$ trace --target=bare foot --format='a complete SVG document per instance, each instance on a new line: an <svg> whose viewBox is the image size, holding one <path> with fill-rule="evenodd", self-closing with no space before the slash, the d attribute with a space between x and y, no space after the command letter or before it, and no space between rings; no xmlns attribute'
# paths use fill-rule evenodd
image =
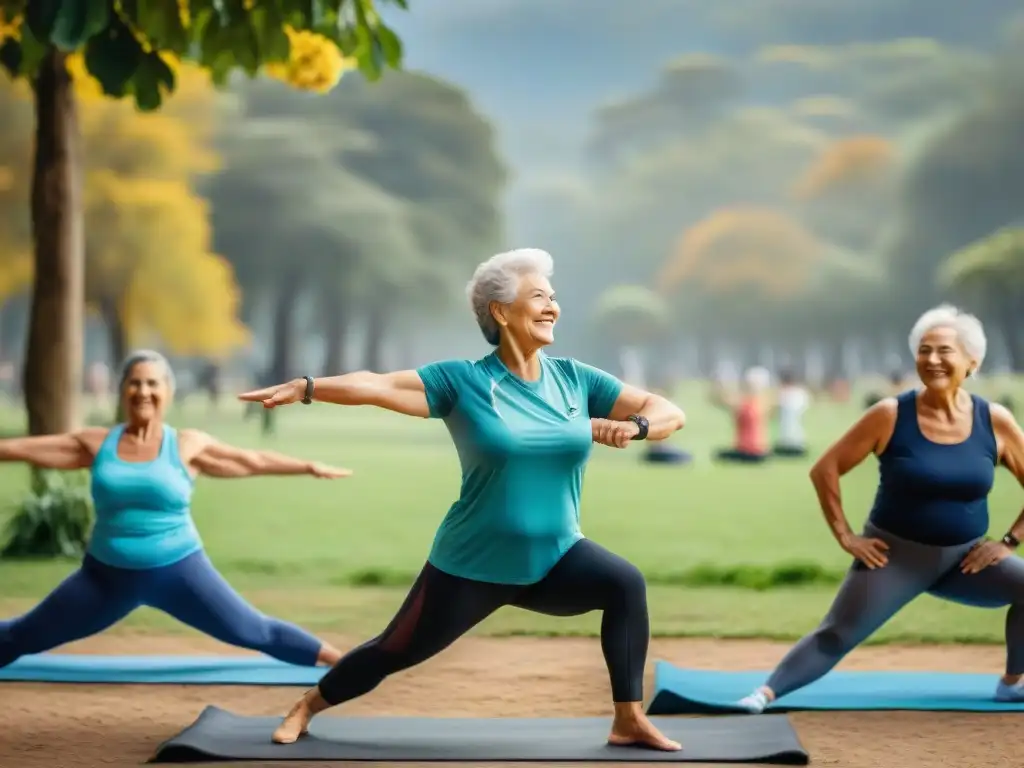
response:
<svg viewBox="0 0 1024 768"><path fill-rule="evenodd" d="M274 732L272 736L272 742L279 744L290 744L295 742L300 738L308 733L309 724L312 718L312 713L303 697L291 710L284 719L282 723Z"/></svg>
<svg viewBox="0 0 1024 768"><path fill-rule="evenodd" d="M659 731L642 711L638 702L628 708L621 708L617 703L615 717L612 725L612 729L608 739L608 744L614 746L642 746L663 751L678 751L682 749L682 745L678 742L668 739Z"/></svg>
<svg viewBox="0 0 1024 768"><path fill-rule="evenodd" d="M319 689L315 687L308 691L293 707L280 725L275 731L272 737L273 742L281 744L291 744L308 733L309 724L314 716L330 707L320 694Z"/></svg>
<svg viewBox="0 0 1024 768"><path fill-rule="evenodd" d="M334 666L343 656L342 652L328 643L324 642L319 651L317 659L317 665L329 667Z"/></svg>

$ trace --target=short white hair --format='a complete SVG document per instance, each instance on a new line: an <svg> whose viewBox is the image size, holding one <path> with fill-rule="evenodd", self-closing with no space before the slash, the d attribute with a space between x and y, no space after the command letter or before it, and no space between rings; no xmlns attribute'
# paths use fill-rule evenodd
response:
<svg viewBox="0 0 1024 768"><path fill-rule="evenodd" d="M754 391L762 391L770 386L771 377L770 373L766 368L759 366L755 366L746 370L744 376L744 381L749 388Z"/></svg>
<svg viewBox="0 0 1024 768"><path fill-rule="evenodd" d="M144 349L134 351L128 355L122 364L119 386L119 391L123 391L126 384L136 366L143 363L153 363L158 365L162 368L164 379L171 391L174 391L176 383L173 370L169 362L163 354L153 350Z"/></svg>
<svg viewBox="0 0 1024 768"><path fill-rule="evenodd" d="M497 254L478 265L466 288L466 294L480 329L488 343L496 346L499 342L500 329L490 310L491 301L506 304L513 302L517 296L520 280L525 275L538 274L549 278L553 273L553 258L547 251L533 248L523 248Z"/></svg>
<svg viewBox="0 0 1024 768"><path fill-rule="evenodd" d="M916 322L909 333L909 345L912 355L916 356L922 339L928 332L937 328L949 328L955 331L958 340L966 352L977 364L968 374L974 375L981 366L987 352L987 340L983 325L977 317L948 304L944 304L926 311Z"/></svg>

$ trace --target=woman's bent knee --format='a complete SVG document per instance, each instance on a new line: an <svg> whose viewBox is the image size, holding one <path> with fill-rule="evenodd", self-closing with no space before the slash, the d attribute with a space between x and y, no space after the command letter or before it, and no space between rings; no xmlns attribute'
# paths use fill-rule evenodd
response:
<svg viewBox="0 0 1024 768"><path fill-rule="evenodd" d="M614 597L625 601L632 605L646 605L647 595L646 579L638 567L626 561L622 561L621 565L617 568L610 582Z"/></svg>

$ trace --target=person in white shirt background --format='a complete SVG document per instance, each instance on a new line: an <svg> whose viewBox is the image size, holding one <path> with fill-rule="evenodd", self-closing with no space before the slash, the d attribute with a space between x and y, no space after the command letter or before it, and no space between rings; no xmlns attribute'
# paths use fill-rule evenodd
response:
<svg viewBox="0 0 1024 768"><path fill-rule="evenodd" d="M773 450L774 455L784 457L802 457L807 455L806 439L803 424L803 416L810 404L810 396L808 391L797 379L792 371L785 370L780 373L780 384L776 399L775 408L777 420L777 437Z"/></svg>

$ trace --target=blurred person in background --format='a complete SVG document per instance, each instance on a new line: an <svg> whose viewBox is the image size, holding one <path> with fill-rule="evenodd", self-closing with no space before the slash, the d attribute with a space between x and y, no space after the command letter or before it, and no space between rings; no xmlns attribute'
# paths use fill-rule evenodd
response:
<svg viewBox="0 0 1024 768"><path fill-rule="evenodd" d="M713 457L721 462L756 463L764 462L770 455L768 435L768 416L770 409L768 390L770 383L770 373L764 367L753 367L744 372L739 393L732 393L721 383L715 385L711 394L711 403L728 411L732 418L734 427L734 442L732 448L718 450Z"/></svg>
<svg viewBox="0 0 1024 768"><path fill-rule="evenodd" d="M1008 608L1005 624L1007 657L1004 673L995 686L994 697L1003 701L1024 701L1024 561L1016 552L1024 532L1024 511L1000 538L988 539L989 519L988 500L999 464L1005 466L1024 485L1024 432L1005 408L964 390L964 381L977 372L985 357L987 342L982 324L975 317L945 305L926 312L914 325L908 338L921 385L874 404L816 463L810 474L832 535L853 560L830 610L818 628L794 645L763 686L739 702L741 709L758 714L775 701L821 678L911 601L923 594L978 608ZM873 508L860 536L852 531L842 505L840 479L872 455L877 457L881 477Z"/></svg>
<svg viewBox="0 0 1024 768"><path fill-rule="evenodd" d="M443 419L458 452L462 473L461 492L438 529L428 559L398 612L382 633L351 651L294 705L272 739L289 744L304 736L314 715L369 693L391 675L431 659L504 605L549 615L570 616L602 611L601 644L610 680L613 717L608 743L675 751L681 746L660 733L643 711L643 681L650 634L645 580L639 568L582 535L579 521L583 476L594 442L622 449L635 440L663 440L684 426L684 413L667 399L624 383L606 372L573 359L546 356L561 311L550 282L554 262L549 253L536 249L520 249L497 255L479 265L467 287L469 302L485 341L495 349L478 360L450 359L410 370L381 374L364 371L324 379L308 377L240 395L241 400L273 408L301 401L354 406L371 405L413 417Z"/></svg>
<svg viewBox="0 0 1024 768"><path fill-rule="evenodd" d="M885 398L897 396L911 386L905 371L897 360L890 369L887 379L887 392L875 392L869 393L865 400L865 406L869 408L873 406Z"/></svg>
<svg viewBox="0 0 1024 768"><path fill-rule="evenodd" d="M810 393L797 379L793 370L785 369L779 374L780 386L775 398L774 411L777 421L777 435L773 451L774 455L782 457L803 457L807 455L806 439L803 424L803 417L810 404Z"/></svg>
<svg viewBox="0 0 1024 768"><path fill-rule="evenodd" d="M337 649L294 625L262 614L246 601L226 582L208 558L190 511L196 477L233 478L278 475L303 475L330 479L348 476L348 471L274 453L233 448L198 430L177 430L163 421L175 390L173 374L167 360L157 352L143 351L131 355L124 364L119 386L125 421L111 428L93 426L74 433L0 440L0 461L21 461L46 470L90 470L95 522L82 564L37 606L18 618L0 621L0 669L24 655L40 653L101 632L143 605L155 608L220 641L260 652L288 663L305 666L334 663L341 655Z"/></svg>

